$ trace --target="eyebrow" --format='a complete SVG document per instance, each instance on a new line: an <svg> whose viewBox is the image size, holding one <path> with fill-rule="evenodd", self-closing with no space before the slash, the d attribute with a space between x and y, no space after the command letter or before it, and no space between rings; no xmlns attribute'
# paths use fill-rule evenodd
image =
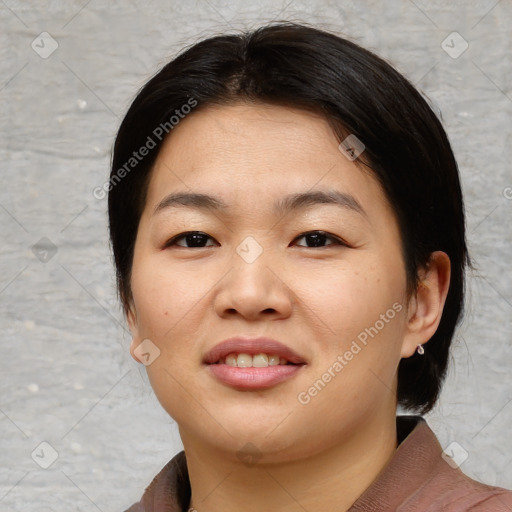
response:
<svg viewBox="0 0 512 512"><path fill-rule="evenodd" d="M278 215L311 207L315 205L324 204L330 204L353 211L366 217L368 216L360 203L352 195L332 189L327 190L320 190L291 194L276 201L273 209L275 214ZM202 193L176 192L168 195L161 200L155 208L153 215L166 209L178 207L185 207L194 208L207 211L227 212L230 206L221 199Z"/></svg>

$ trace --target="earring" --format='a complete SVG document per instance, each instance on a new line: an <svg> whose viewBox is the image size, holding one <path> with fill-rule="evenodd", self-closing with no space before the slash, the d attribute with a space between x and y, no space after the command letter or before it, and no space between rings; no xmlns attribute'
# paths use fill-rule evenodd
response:
<svg viewBox="0 0 512 512"><path fill-rule="evenodd" d="M416 350L418 354L423 355L425 352L424 348L420 343L417 347L417 350Z"/></svg>

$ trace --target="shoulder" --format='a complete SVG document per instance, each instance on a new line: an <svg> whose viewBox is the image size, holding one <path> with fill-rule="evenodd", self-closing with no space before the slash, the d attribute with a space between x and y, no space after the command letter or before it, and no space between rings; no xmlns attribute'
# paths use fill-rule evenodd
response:
<svg viewBox="0 0 512 512"><path fill-rule="evenodd" d="M512 511L512 491L504 489L496 489L490 497L486 498L473 506L470 510L474 512L508 512Z"/></svg>
<svg viewBox="0 0 512 512"><path fill-rule="evenodd" d="M440 506L432 510L442 510L446 512L512 512L512 491L506 489L485 484L473 479L459 469L452 467L443 460L439 462L428 482L424 484L417 494L416 498L422 496L425 501L430 500L434 506Z"/></svg>
<svg viewBox="0 0 512 512"><path fill-rule="evenodd" d="M449 453L441 447L437 438L422 417L407 417L401 416L397 420L399 446L391 462L375 483L362 498L362 505L367 502L376 503L388 502L392 505L386 509L396 512L423 512L427 511L460 512L512 512L512 491L482 483L473 479L463 471ZM353 510L367 510L367 508L357 507ZM382 507L374 509L381 511Z"/></svg>
<svg viewBox="0 0 512 512"><path fill-rule="evenodd" d="M512 491L495 487L481 486L476 486L472 489L467 489L463 495L457 495L461 493L455 493L447 497L446 504L442 510L449 512L512 512Z"/></svg>

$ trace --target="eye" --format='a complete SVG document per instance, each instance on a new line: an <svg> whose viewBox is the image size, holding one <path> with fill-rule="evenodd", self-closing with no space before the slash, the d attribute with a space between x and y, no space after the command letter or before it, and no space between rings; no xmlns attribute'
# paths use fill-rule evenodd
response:
<svg viewBox="0 0 512 512"><path fill-rule="evenodd" d="M303 238L309 240L313 245L310 247L322 247L326 240L330 240L335 242L327 245L336 245L347 246L347 244L339 238L322 231L313 231L302 234L294 240L299 240Z"/></svg>
<svg viewBox="0 0 512 512"><path fill-rule="evenodd" d="M177 235L166 242L164 248L175 246L187 248L202 248L215 245L214 244L204 245L208 239L213 240L212 237L203 232L197 231L191 231ZM294 240L307 239L312 245L307 248L326 247L325 242L329 240L334 242L326 245L348 246L347 244L339 238L322 231L313 231L302 234ZM185 240L186 245L177 242L181 240Z"/></svg>
<svg viewBox="0 0 512 512"><path fill-rule="evenodd" d="M180 247L191 248L200 248L205 247L204 242L208 239L214 240L210 236L205 233L197 231L192 231L180 234L172 238L165 243L164 248L176 245ZM190 245L186 246L176 243L183 238Z"/></svg>

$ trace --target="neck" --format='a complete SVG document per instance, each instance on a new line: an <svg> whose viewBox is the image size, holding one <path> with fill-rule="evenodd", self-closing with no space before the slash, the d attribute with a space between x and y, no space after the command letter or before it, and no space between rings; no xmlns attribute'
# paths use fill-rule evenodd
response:
<svg viewBox="0 0 512 512"><path fill-rule="evenodd" d="M329 510L346 511L369 486L392 457L397 447L396 421L394 411L383 420L382 416L357 426L350 435L322 451L316 452L307 457L276 464L257 464L249 466L240 462L233 461L232 457L223 456L214 448L187 442L187 436L181 433L186 454L192 493L190 508L199 512L218 512L275 510L280 512L317 511Z"/></svg>

